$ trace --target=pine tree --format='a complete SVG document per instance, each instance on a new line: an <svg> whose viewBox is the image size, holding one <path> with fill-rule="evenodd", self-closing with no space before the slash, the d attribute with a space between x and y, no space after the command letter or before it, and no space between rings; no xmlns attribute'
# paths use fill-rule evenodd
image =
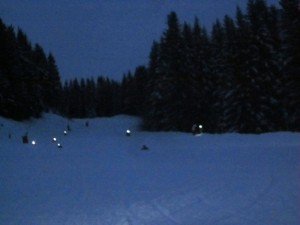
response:
<svg viewBox="0 0 300 225"><path fill-rule="evenodd" d="M136 114L136 109L135 96L137 90L134 77L133 76L131 72L130 71L126 74L128 75L124 75L123 78L121 85L122 89L122 112L125 114L129 114L133 115Z"/></svg>
<svg viewBox="0 0 300 225"><path fill-rule="evenodd" d="M267 6L264 0L257 0L255 1L249 1L248 8L248 15L250 27L250 38L251 42L249 47L252 55L249 65L251 68L251 79L252 89L254 94L252 95L255 100L252 106L252 110L254 111L253 120L256 124L254 132L265 132L277 130L279 123L277 121L281 121L280 109L277 109L279 105L279 100L276 92L278 87L277 81L278 75L278 63L276 53L278 50L274 44L274 34L272 34L269 20L276 21L275 15L271 14L271 10Z"/></svg>
<svg viewBox="0 0 300 225"><path fill-rule="evenodd" d="M61 94L62 89L61 84L59 72L54 57L50 52L47 58L47 73L43 76L45 76L44 92L45 98L44 100L47 108L50 109L55 112L59 109L61 103L62 93Z"/></svg>
<svg viewBox="0 0 300 225"><path fill-rule="evenodd" d="M151 130L157 130L159 129L157 120L158 121L159 121L161 112L159 111L161 108L159 104L161 97L158 91L155 90L157 90L159 85L160 69L160 45L158 42L154 41L152 45L151 50L149 56L149 61L147 70L148 72L148 78L146 83L145 84L145 93L144 112L142 116L143 118L143 125L144 129Z"/></svg>
<svg viewBox="0 0 300 225"><path fill-rule="evenodd" d="M190 77L187 59L188 52L184 42L181 26L175 12L171 12L168 16L168 27L162 36L159 44L154 44L150 55L149 72L151 86L152 88L149 94L149 101L152 108L148 114L148 124L154 129L175 130L190 130L191 124L188 122L189 104L191 94ZM149 123L151 121L155 121L155 123Z"/></svg>
<svg viewBox="0 0 300 225"><path fill-rule="evenodd" d="M9 80L7 76L7 67L6 63L8 50L7 52L7 44L6 29L7 29L0 17L0 115L4 115L3 116L8 114L6 106L8 103L7 95L9 84Z"/></svg>
<svg viewBox="0 0 300 225"><path fill-rule="evenodd" d="M70 108L70 81L64 81L64 83L62 87L62 97L60 103L59 110L60 114L64 116L65 117L70 117L69 106Z"/></svg>
<svg viewBox="0 0 300 225"><path fill-rule="evenodd" d="M161 87L158 91L161 96L161 104L163 107L163 114L160 121L161 125L167 130L185 130L181 121L185 119L184 116L184 108L183 104L186 100L186 94L184 85L187 78L187 74L185 73L183 63L184 59L182 49L183 51L183 44L180 27L179 21L177 16L175 12L171 12L168 16L168 28L164 33L162 37L161 44L161 53L160 60L161 72L159 80Z"/></svg>
<svg viewBox="0 0 300 225"><path fill-rule="evenodd" d="M145 110L146 92L146 85L149 80L149 75L146 67L144 66L138 66L135 70L134 76L135 80L135 89L136 87L135 96L135 103L136 111L135 109L136 114L135 115L141 116L144 114Z"/></svg>
<svg viewBox="0 0 300 225"><path fill-rule="evenodd" d="M86 92L85 94L86 98L85 103L86 101L86 111L87 117L91 118L96 116L96 86L95 82L93 78L86 80Z"/></svg>
<svg viewBox="0 0 300 225"><path fill-rule="evenodd" d="M150 109L145 117L145 126L149 129L153 129L176 130L181 129L180 117L182 117L182 107L179 106L183 102L184 92L182 89L183 80L185 76L182 64L182 40L180 26L177 16L175 12L171 12L168 16L168 29L164 32L159 44L154 43L150 54L149 76L151 76L150 89L148 85L148 100Z"/></svg>
<svg viewBox="0 0 300 225"><path fill-rule="evenodd" d="M239 94L244 90L241 90L238 82L238 78L241 74L239 68L240 62L238 57L237 40L237 29L233 19L225 15L223 23L223 31L224 31L222 39L223 44L222 55L222 64L218 66L220 67L221 65L222 75L220 78L220 82L219 101L218 101L220 112L220 123L218 126L218 130L223 132L226 131L228 132L237 131L238 129L236 122L237 114L236 109L239 103Z"/></svg>
<svg viewBox="0 0 300 225"><path fill-rule="evenodd" d="M97 79L96 88L96 114L98 117L102 117L107 115L107 111L106 108L107 108L106 104L107 86L106 80L102 77L98 77Z"/></svg>
<svg viewBox="0 0 300 225"><path fill-rule="evenodd" d="M212 112L215 123L214 124L214 132L223 132L227 131L228 127L226 123L226 118L224 114L224 107L225 101L224 103L225 87L226 83L225 81L226 75L225 70L226 72L225 49L225 32L223 27L220 21L216 20L212 27L210 51L212 56L211 59L212 74L214 74L214 91L212 94L211 98L214 99L210 106L213 108L213 112Z"/></svg>
<svg viewBox="0 0 300 225"><path fill-rule="evenodd" d="M253 85L254 79L251 72L252 68L252 63L250 62L252 55L251 51L252 47L250 25L245 14L244 15L240 9L241 8L237 8L236 17L237 30L236 31L236 47L238 50L236 57L235 57L237 61L234 62L236 66L235 70L234 81L237 86L235 88L232 94L230 107L232 107L231 118L226 122L229 127L229 131L242 132L249 133L255 131L256 122L258 122L254 120L256 113L253 106L256 100L254 96L255 94L253 89Z"/></svg>
<svg viewBox="0 0 300 225"><path fill-rule="evenodd" d="M122 84L121 82L122 102L122 113L126 114L135 115L141 116L144 111L145 90L145 84L147 83L146 78L147 80L147 70L144 66L140 66L135 69L134 75L129 71L126 76L125 74L123 77Z"/></svg>
<svg viewBox="0 0 300 225"><path fill-rule="evenodd" d="M75 79L70 81L69 86L70 91L68 92L70 93L69 98L69 109L68 107L67 115L71 118L80 118L83 110L83 106L82 102L81 95L80 83L76 77Z"/></svg>
<svg viewBox="0 0 300 225"><path fill-rule="evenodd" d="M285 110L286 130L300 130L300 78L299 76L300 72L300 31L300 4L298 0L280 0L281 10L281 20L282 50L282 58L283 64L281 73L283 77L282 82L283 90L282 94L283 98L283 107Z"/></svg>
<svg viewBox="0 0 300 225"><path fill-rule="evenodd" d="M81 78L79 82L79 92L77 96L78 100L79 108L78 117L82 118L86 118L87 116L87 93L86 80L83 78Z"/></svg>

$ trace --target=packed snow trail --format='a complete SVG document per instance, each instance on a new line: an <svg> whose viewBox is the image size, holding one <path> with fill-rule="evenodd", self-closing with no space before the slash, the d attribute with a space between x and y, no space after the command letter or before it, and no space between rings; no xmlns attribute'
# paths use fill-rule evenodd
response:
<svg viewBox="0 0 300 225"><path fill-rule="evenodd" d="M299 207L300 194L299 169L300 133L281 132L258 135L241 135L237 134L215 135L205 134L196 138L192 134L175 132L143 132L138 130L139 119L133 117L123 116L89 120L89 127L85 126L86 120L69 120L47 113L43 119L20 123L0 118L0 159L0 224L11 225L15 224L22 225L57 225L190 225L195 224L218 225L251 225L255 224L274 225L283 224L296 225L300 224ZM30 141L35 140L37 145L22 144L21 137L27 132ZM52 138L56 137L63 147L58 149ZM68 124L72 130L66 135L62 134ZM144 144L150 149L146 151L141 150ZM131 130L131 136L126 135L127 128Z"/></svg>

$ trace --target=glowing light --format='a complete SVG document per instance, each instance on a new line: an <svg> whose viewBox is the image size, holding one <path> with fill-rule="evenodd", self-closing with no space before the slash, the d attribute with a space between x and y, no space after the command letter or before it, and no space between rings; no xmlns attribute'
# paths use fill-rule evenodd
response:
<svg viewBox="0 0 300 225"><path fill-rule="evenodd" d="M203 126L200 124L194 124L192 127L192 132L194 136L201 136L203 132Z"/></svg>
<svg viewBox="0 0 300 225"><path fill-rule="evenodd" d="M62 148L62 146L59 142L57 145L58 148Z"/></svg>
<svg viewBox="0 0 300 225"><path fill-rule="evenodd" d="M131 135L131 132L128 128L126 131L126 135L129 136Z"/></svg>
<svg viewBox="0 0 300 225"><path fill-rule="evenodd" d="M31 142L33 146L34 144L35 146L36 142L34 140Z"/></svg>
<svg viewBox="0 0 300 225"><path fill-rule="evenodd" d="M53 139L53 142L56 142L57 140L57 138L55 136Z"/></svg>
<svg viewBox="0 0 300 225"><path fill-rule="evenodd" d="M68 134L67 133L66 129L64 132L64 135Z"/></svg>

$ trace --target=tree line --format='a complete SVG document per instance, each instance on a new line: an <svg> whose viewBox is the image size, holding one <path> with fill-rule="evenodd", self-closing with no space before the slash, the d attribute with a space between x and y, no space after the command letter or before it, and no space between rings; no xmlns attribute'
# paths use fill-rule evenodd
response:
<svg viewBox="0 0 300 225"><path fill-rule="evenodd" d="M261 133L282 130L300 130L300 8L298 0L280 0L280 8L273 6L268 6L264 0L248 0L245 13L237 6L235 18L225 16L222 21L218 20L214 23L210 34L200 24L197 17L192 25L185 23L181 24L175 12L169 14L167 20L167 28L162 35L159 41L153 43L147 70L149 78L145 84L146 90L146 95L143 115L145 128L152 130L179 130L188 131L194 123L202 124L205 130L212 133L221 132Z"/></svg>
<svg viewBox="0 0 300 225"><path fill-rule="evenodd" d="M129 71L126 75L125 73L122 80L123 81L119 82L100 76L95 79L93 78L84 78L65 81L62 90L63 101L61 112L65 116L73 118L102 117L107 117L119 114L124 114L141 116L143 112L142 110L145 96L143 89L146 82L146 78L147 70L145 66L138 66L133 74Z"/></svg>
<svg viewBox="0 0 300 225"><path fill-rule="evenodd" d="M23 120L32 117L40 117L43 112L51 110L52 111L58 111L60 98L61 86L59 73L53 56L50 52L47 56L42 47L38 44L32 46L24 32L20 29L16 30L11 26L6 26L0 18L0 115L17 120Z"/></svg>
<svg viewBox="0 0 300 225"><path fill-rule="evenodd" d="M237 7L235 17L226 16L221 20L216 21L209 32L202 26L197 18L190 24L180 22L176 12L171 12L167 17L167 27L159 39L153 42L149 56L149 61L147 65L138 66L135 71L124 74L123 80L119 82L100 76L96 78L74 79L61 84L54 58L50 53L47 57L39 45L32 47L21 29L16 34L12 27L7 27L1 22L0 27L0 115L20 119L25 119L31 116L39 116L41 112L50 110L72 118L111 116L118 114L128 114L140 116L143 120L142 128L149 130L168 130L189 131L194 123L202 124L206 132L217 133L229 132L256 133L284 130L300 131L300 9L298 0L280 0L279 7L267 5L264 0L249 0L245 12Z"/></svg>

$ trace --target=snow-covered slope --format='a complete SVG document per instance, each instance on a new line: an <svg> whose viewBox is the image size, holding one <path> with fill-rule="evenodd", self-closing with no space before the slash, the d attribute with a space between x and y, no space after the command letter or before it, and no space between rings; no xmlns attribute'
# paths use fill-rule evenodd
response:
<svg viewBox="0 0 300 225"><path fill-rule="evenodd" d="M89 126L86 128L86 120L68 120L52 114L46 114L43 119L20 123L0 118L0 224L11 225L77 225L193 225L197 224L214 225L276 225L280 224L300 225L299 211L300 212L299 202L300 196L299 169L300 133L272 133L260 135L241 135L237 134L215 135L204 134L198 138L188 133L166 132L143 132L138 130L139 119L127 116L122 116L89 120ZM35 139L36 145L22 143L22 136L27 132L30 142ZM71 130L66 136L62 133L69 124ZM127 129L131 130L131 136L125 135ZM141 150L145 144L150 150ZM58 138L57 142L52 142L53 137ZM56 146L61 142L62 148Z"/></svg>

